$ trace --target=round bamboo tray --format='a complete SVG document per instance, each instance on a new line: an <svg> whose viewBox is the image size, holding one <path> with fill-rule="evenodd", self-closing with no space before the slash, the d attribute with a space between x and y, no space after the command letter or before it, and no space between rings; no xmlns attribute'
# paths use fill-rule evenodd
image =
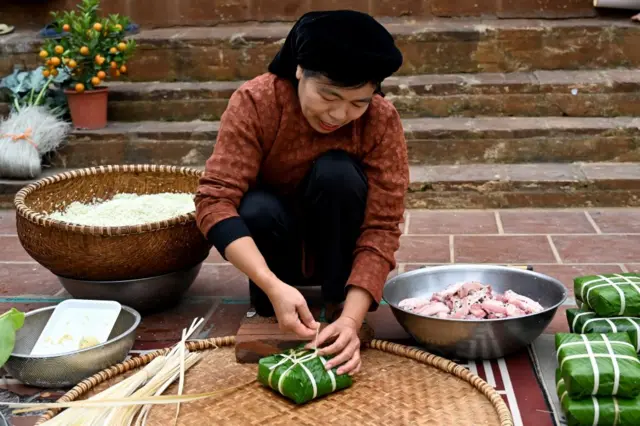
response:
<svg viewBox="0 0 640 426"><path fill-rule="evenodd" d="M300 425L389 424L479 426L513 426L513 420L508 408L499 394L487 383L460 365L421 350L375 339L362 351L363 369L354 379L354 384L349 388L299 406L294 404L273 391L252 380L257 377L257 364L237 364L233 347L236 338L230 336L187 343L189 350L206 352L203 357L185 376L184 394L230 389L210 398L181 404L178 425L206 425ZM58 402L67 402L87 398L118 382L169 349L165 349L123 362L84 380L60 398ZM154 406L149 413L148 425L172 425L176 411L175 404ZM60 410L49 410L38 419L37 426L54 417ZM177 380L164 394L176 394Z"/></svg>
<svg viewBox="0 0 640 426"><path fill-rule="evenodd" d="M130 192L140 194L149 194L165 192L182 192L195 193L202 172L196 169L182 167L149 165L117 165L86 168L62 173L39 180L18 191L14 202L17 212L17 232L21 243L30 256L58 276L82 280L114 281L153 277L191 268L203 261L209 255L210 246L196 225L194 212L167 220L135 226L88 226L69 223L51 219L45 214L65 207L73 201L90 202L95 198L109 199L118 193Z"/></svg>

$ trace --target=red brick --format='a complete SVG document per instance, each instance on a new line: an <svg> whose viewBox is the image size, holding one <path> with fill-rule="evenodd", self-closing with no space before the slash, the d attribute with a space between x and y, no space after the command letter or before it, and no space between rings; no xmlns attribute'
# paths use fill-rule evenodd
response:
<svg viewBox="0 0 640 426"><path fill-rule="evenodd" d="M187 293L188 296L208 296L238 298L249 298L249 289L247 277L232 265L216 265L204 264L194 283Z"/></svg>
<svg viewBox="0 0 640 426"><path fill-rule="evenodd" d="M15 210L0 210L0 234L16 234L16 214Z"/></svg>
<svg viewBox="0 0 640 426"><path fill-rule="evenodd" d="M394 316L390 306L386 305L382 305L374 312L368 313L366 319L367 323L373 328L375 334L375 338L378 339L393 341L400 341L410 339L412 338L403 328Z"/></svg>
<svg viewBox="0 0 640 426"><path fill-rule="evenodd" d="M576 308L576 306L561 306L557 309L556 314L544 333L548 334L563 333L568 333L569 329L567 320L566 315L566 310L572 308Z"/></svg>
<svg viewBox="0 0 640 426"><path fill-rule="evenodd" d="M221 337L233 335L236 335L242 321L246 316L246 314L250 308L250 303L243 303L241 304L222 304L217 307L207 324L204 330L208 333L208 337Z"/></svg>
<svg viewBox="0 0 640 426"><path fill-rule="evenodd" d="M573 289L574 287L573 280L577 277L596 274L611 273L618 273L622 272L621 268L616 265L606 265L591 264L587 265L533 265L534 271L550 276L559 280L569 289L569 296L573 297L574 293Z"/></svg>
<svg viewBox="0 0 640 426"><path fill-rule="evenodd" d="M137 331L137 340L142 341L171 341L175 342L180 340L182 334L182 330L189 327L194 319L202 317L206 318L209 312L217 302L212 298L200 299L193 299L183 298L178 305L165 311L150 315L144 317ZM192 338L199 338L196 334Z"/></svg>
<svg viewBox="0 0 640 426"><path fill-rule="evenodd" d="M250 18L261 22L290 20L295 21L306 12L310 11L311 0L250 0Z"/></svg>
<svg viewBox="0 0 640 426"><path fill-rule="evenodd" d="M355 10L367 13L369 12L369 0L311 0L311 10L333 10L340 9Z"/></svg>
<svg viewBox="0 0 640 426"><path fill-rule="evenodd" d="M419 16L428 16L429 12L425 0L373 0L371 13L377 17L389 17L412 16L418 17Z"/></svg>
<svg viewBox="0 0 640 426"><path fill-rule="evenodd" d="M412 211L410 215L409 228L409 234L497 234L498 232L494 213L491 211L477 211L473 212L461 211Z"/></svg>
<svg viewBox="0 0 640 426"><path fill-rule="evenodd" d="M211 25L219 23L223 23L240 22L248 20L250 16L248 0L218 0L213 2L208 0L180 0L178 3L180 17L183 22L187 22L191 25Z"/></svg>
<svg viewBox="0 0 640 426"><path fill-rule="evenodd" d="M628 263L640 261L640 235L632 235L616 236L606 235L584 236L567 236L553 236L552 238L561 258L564 263Z"/></svg>
<svg viewBox="0 0 640 426"><path fill-rule="evenodd" d="M631 272L640 272L640 263L631 263L633 264L629 264L625 265L628 271Z"/></svg>
<svg viewBox="0 0 640 426"><path fill-rule="evenodd" d="M605 209L601 210L593 210L589 212L594 221L603 233L640 233L640 210L636 209Z"/></svg>
<svg viewBox="0 0 640 426"><path fill-rule="evenodd" d="M484 15L495 15L498 7L497 2L498 0L431 0L431 10L433 15L441 17L479 16Z"/></svg>
<svg viewBox="0 0 640 426"><path fill-rule="evenodd" d="M106 1L101 1L100 8L103 15L116 14L123 16L129 16L129 3L135 3L130 0L110 0ZM71 0L66 3L71 3L69 8L75 8L79 2L76 0Z"/></svg>
<svg viewBox="0 0 640 426"><path fill-rule="evenodd" d="M224 263L226 262L220 254L216 249L215 247L211 247L210 253L206 260L207 263Z"/></svg>
<svg viewBox="0 0 640 426"><path fill-rule="evenodd" d="M40 416L12 416L11 421L13 426L33 426L40 420ZM54 402L56 401L51 401Z"/></svg>
<svg viewBox="0 0 640 426"><path fill-rule="evenodd" d="M63 289L57 277L48 270L38 264L34 263L32 264L0 264L0 296L50 295L53 295Z"/></svg>
<svg viewBox="0 0 640 426"><path fill-rule="evenodd" d="M130 0L128 15L132 21L146 28L163 27L180 24L179 3L171 0Z"/></svg>
<svg viewBox="0 0 640 426"><path fill-rule="evenodd" d="M583 211L548 211L540 210L536 211L502 210L499 214L501 219L504 231L507 234L511 233L532 234L559 234L582 233L594 233L596 232Z"/></svg>
<svg viewBox="0 0 640 426"><path fill-rule="evenodd" d="M422 263L444 263L449 262L450 257L449 244L449 236L424 237L402 236L400 240L400 248L396 254L396 258L399 262Z"/></svg>
<svg viewBox="0 0 640 426"><path fill-rule="evenodd" d="M592 0L498 0L498 16L506 18L558 18L581 17L589 17L597 15Z"/></svg>
<svg viewBox="0 0 640 426"><path fill-rule="evenodd" d="M2 249L0 252L0 261L34 261L34 259L25 251L20 242L17 236L0 236L0 246Z"/></svg>
<svg viewBox="0 0 640 426"><path fill-rule="evenodd" d="M404 272L408 272L412 271L426 267L435 266L434 264L405 264L404 267Z"/></svg>
<svg viewBox="0 0 640 426"><path fill-rule="evenodd" d="M546 236L529 236L525 237L517 236L456 236L454 239L455 263L464 263L468 262L477 263L552 263L556 261Z"/></svg>

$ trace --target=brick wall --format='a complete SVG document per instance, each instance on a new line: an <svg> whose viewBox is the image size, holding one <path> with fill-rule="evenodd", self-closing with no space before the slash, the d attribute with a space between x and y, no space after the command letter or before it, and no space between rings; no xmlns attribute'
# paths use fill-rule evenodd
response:
<svg viewBox="0 0 640 426"><path fill-rule="evenodd" d="M507 18L559 18L595 16L596 12L592 6L592 0L102 0L102 10L107 13L118 13L128 15L136 22L146 27L155 27L197 25L211 25L249 21L292 21L307 11L338 8L350 8L367 12L379 17L446 17L483 16ZM2 0L0 7L0 21L20 26L31 25L42 25L50 19L49 11L75 7L77 0Z"/></svg>

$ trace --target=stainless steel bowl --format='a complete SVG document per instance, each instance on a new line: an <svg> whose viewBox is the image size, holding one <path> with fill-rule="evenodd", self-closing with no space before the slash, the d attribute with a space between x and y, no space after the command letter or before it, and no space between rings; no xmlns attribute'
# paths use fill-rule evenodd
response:
<svg viewBox="0 0 640 426"><path fill-rule="evenodd" d="M191 268L155 277L116 281L98 281L80 280L63 277L57 277L64 288L75 298L101 300L113 300L136 309L142 313L147 314L164 310L177 304L183 295L195 281L202 267L202 262Z"/></svg>
<svg viewBox="0 0 640 426"><path fill-rule="evenodd" d="M408 333L430 352L452 359L489 359L502 357L525 348L541 334L552 320L558 308L567 299L567 289L561 282L551 277L536 272L502 266L465 264L457 264L424 268L401 274L391 279L386 283L383 293L383 298L391 307L396 319ZM471 280L491 285L494 291L502 293L509 289L535 300L545 308L542 312L513 318L476 320L441 319L410 313L398 307L400 300L411 297L429 297L434 292L440 291L457 282Z"/></svg>
<svg viewBox="0 0 640 426"><path fill-rule="evenodd" d="M31 356L30 353L56 306L51 306L26 313L23 327L17 331L14 350L5 365L6 370L15 378L24 383L33 386L51 388L61 388L73 386L84 379L100 371L124 360L134 343L136 336L136 332L141 320L140 313L129 307L123 306L108 340L104 343L90 348L48 356Z"/></svg>

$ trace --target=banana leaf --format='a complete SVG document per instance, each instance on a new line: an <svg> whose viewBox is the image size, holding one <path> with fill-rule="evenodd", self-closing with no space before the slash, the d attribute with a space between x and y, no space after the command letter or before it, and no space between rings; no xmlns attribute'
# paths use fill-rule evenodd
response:
<svg viewBox="0 0 640 426"><path fill-rule="evenodd" d="M335 368L327 372L324 365L331 357L321 357L313 350L307 350L302 346L282 353L262 358L259 362L258 375L259 382L298 404L303 404L315 399L348 387L352 385L352 378L348 374L338 375Z"/></svg>
<svg viewBox="0 0 640 426"><path fill-rule="evenodd" d="M16 332L23 327L24 323L25 314L13 308L8 311L0 315L0 369L9 358L14 348L16 335Z"/></svg>
<svg viewBox="0 0 640 426"><path fill-rule="evenodd" d="M636 317L640 317L640 274L636 273L622 273L620 274L611 274L593 275L578 277L574 279L574 291L576 299L582 302L585 307L602 317L625 316Z"/></svg>
<svg viewBox="0 0 640 426"><path fill-rule="evenodd" d="M610 333L625 332L629 334L630 339L636 350L636 352L640 352L640 318L628 317L612 317L606 318L600 317L594 312L583 309L567 309L566 314L570 331L573 333L585 334L594 333Z"/></svg>
<svg viewBox="0 0 640 426"><path fill-rule="evenodd" d="M568 394L564 380L559 369L556 369L556 376L557 392L566 417L568 426L596 425L597 426L635 426L640 425L640 399L627 399L612 397L593 397L577 400L571 398Z"/></svg>
<svg viewBox="0 0 640 426"><path fill-rule="evenodd" d="M559 366L569 397L579 399L591 396L617 396L623 398L636 398L640 393L640 360L632 343L627 333L584 334L556 333L555 341Z"/></svg>

